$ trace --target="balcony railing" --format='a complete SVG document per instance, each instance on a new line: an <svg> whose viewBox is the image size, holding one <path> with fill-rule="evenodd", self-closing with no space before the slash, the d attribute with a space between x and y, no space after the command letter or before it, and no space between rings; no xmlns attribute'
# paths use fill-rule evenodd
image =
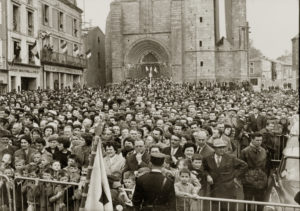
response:
<svg viewBox="0 0 300 211"><path fill-rule="evenodd" d="M84 58L72 56L56 52L50 51L46 49L43 49L41 55L41 61L42 63L55 64L61 65L78 68L85 68L86 66L86 59Z"/></svg>

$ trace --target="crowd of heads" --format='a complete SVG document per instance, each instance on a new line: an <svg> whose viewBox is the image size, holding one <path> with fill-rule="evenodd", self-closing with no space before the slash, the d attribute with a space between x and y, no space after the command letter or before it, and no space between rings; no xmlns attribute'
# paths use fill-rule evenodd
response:
<svg viewBox="0 0 300 211"><path fill-rule="evenodd" d="M227 150L231 153L237 155L243 137L248 137L253 132L250 122L251 115L261 115L267 120L262 129L279 134L288 134L293 116L298 114L298 94L292 91L286 92L279 90L273 90L262 92L254 92L242 86L237 86L233 88L214 83L189 83L177 84L168 79L157 79L152 81L151 87L148 86L149 80L126 80L120 84L101 89L86 88L82 89L42 90L14 92L0 96L0 154L1 162L0 171L11 179L19 176L78 183L81 179L85 181L91 153L92 144L96 134L100 135L103 146L104 156L112 158L116 155L120 156L120 162L124 164L112 169L108 166L108 175L111 186L118 187L123 186L130 189L134 186L135 177L150 171L150 165L145 166L141 165L135 169L128 166L128 158L133 155L143 155L147 153L161 152L168 147L182 147L183 154L180 159L167 155L164 162L166 171L171 168L178 170L179 178L184 181L191 174L191 166L198 168L201 164L202 157L196 153L197 149L205 144L213 145L215 140L225 136L232 144ZM136 157L137 160L141 159L143 164L144 158Z"/></svg>

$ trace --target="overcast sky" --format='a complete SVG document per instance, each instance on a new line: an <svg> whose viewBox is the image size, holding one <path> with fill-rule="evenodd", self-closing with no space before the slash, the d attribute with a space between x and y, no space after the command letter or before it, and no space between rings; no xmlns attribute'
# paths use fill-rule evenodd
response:
<svg viewBox="0 0 300 211"><path fill-rule="evenodd" d="M299 0L247 0L247 17L250 27L250 39L252 39L255 47L261 50L265 56L275 59L281 55L286 51L291 51L291 40L299 31ZM83 1L85 1L85 21L87 22L91 21L92 26L99 26L105 33L105 28L106 18L109 11L109 5L114 0L77 0L79 7L83 9Z"/></svg>

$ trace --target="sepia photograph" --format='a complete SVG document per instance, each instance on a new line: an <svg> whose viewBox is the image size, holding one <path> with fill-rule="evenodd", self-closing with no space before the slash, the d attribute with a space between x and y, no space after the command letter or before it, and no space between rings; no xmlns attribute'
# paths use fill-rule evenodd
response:
<svg viewBox="0 0 300 211"><path fill-rule="evenodd" d="M299 83L299 0L0 0L0 211L300 211Z"/></svg>

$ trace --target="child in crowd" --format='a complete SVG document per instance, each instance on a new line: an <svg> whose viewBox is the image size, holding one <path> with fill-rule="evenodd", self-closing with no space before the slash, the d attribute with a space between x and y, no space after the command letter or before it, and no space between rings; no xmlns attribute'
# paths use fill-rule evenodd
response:
<svg viewBox="0 0 300 211"><path fill-rule="evenodd" d="M26 197L28 205L27 210L28 211L33 211L37 209L35 208L39 206L39 196L40 192L38 184L38 180L33 181L31 180L26 180L23 185L21 189L22 191L22 193L26 193ZM28 168L28 176L32 178L37 178L37 176L38 170L36 166L32 166Z"/></svg>
<svg viewBox="0 0 300 211"><path fill-rule="evenodd" d="M74 210L79 210L80 205L80 201L82 197L82 192L85 186L87 178L85 177L87 176L81 176L80 179L79 184L77 188L75 188L74 193L73 197L72 195L72 200L74 200Z"/></svg>
<svg viewBox="0 0 300 211"><path fill-rule="evenodd" d="M15 168L17 171L21 171L22 173L23 169L24 167L25 169L25 160L23 159L15 159L14 164Z"/></svg>
<svg viewBox="0 0 300 211"><path fill-rule="evenodd" d="M32 156L33 160L33 164L37 166L40 166L41 162L42 158L41 160L42 156L40 152L34 152Z"/></svg>
<svg viewBox="0 0 300 211"><path fill-rule="evenodd" d="M186 159L181 159L177 161L176 169L171 169L172 172L175 179L175 183L179 181L180 181L180 174L179 174L182 169L188 169L189 163L190 162Z"/></svg>
<svg viewBox="0 0 300 211"><path fill-rule="evenodd" d="M58 184L54 189L54 196L50 197L49 202L54 203L54 210L57 211L64 210L66 206L65 201L65 191L69 188L64 186L66 185ZM67 172L63 170L61 171L59 171L58 178L60 182L68 182L69 180L69 176Z"/></svg>
<svg viewBox="0 0 300 211"><path fill-rule="evenodd" d="M135 186L135 177L133 173L129 171L128 171L123 174L123 186L124 187L120 188L119 198L125 208L125 210L130 210L133 205L132 206L132 201L133 193Z"/></svg>
<svg viewBox="0 0 300 211"><path fill-rule="evenodd" d="M9 168L11 167L12 159L12 155L9 153L7 152L3 154L2 159L0 165L0 171L2 172L4 169Z"/></svg>
<svg viewBox="0 0 300 211"><path fill-rule="evenodd" d="M199 187L194 187L192 183L190 182L191 176L190 171L186 168L182 168L184 169L180 170L179 175L180 181L175 183L174 187L175 189L176 196L180 197L177 201L177 209L178 211L185 210L190 210L191 205L193 201L192 202L191 198L197 198L198 196ZM183 197L189 197L187 198L181 198Z"/></svg>
<svg viewBox="0 0 300 211"><path fill-rule="evenodd" d="M0 210L9 210L9 201L8 194L12 195L13 191L13 187L7 182L10 182L2 178L0 178ZM6 167L8 168L6 168L2 170L4 175L5 175L10 179L8 180L12 180L13 176L14 173L12 168ZM11 193L8 193L9 192Z"/></svg>
<svg viewBox="0 0 300 211"><path fill-rule="evenodd" d="M59 161L53 161L52 166L53 174L53 178L54 180L58 180L59 178L59 173L61 169L61 165Z"/></svg>
<svg viewBox="0 0 300 211"><path fill-rule="evenodd" d="M42 211L51 210L51 205L49 201L49 198L52 194L53 196L53 186L51 183L47 182L41 182L39 183L40 193L40 199L39 204L40 202L40 210ZM51 180L52 179L53 171L51 168L45 168L41 173L41 179L47 180Z"/></svg>
<svg viewBox="0 0 300 211"><path fill-rule="evenodd" d="M83 167L82 165L81 174L81 175L86 176L88 173L88 165L84 165Z"/></svg>
<svg viewBox="0 0 300 211"><path fill-rule="evenodd" d="M40 162L38 166L39 166L41 172L50 166L50 165L52 161L52 157L46 156L47 155L42 155L41 158Z"/></svg>

